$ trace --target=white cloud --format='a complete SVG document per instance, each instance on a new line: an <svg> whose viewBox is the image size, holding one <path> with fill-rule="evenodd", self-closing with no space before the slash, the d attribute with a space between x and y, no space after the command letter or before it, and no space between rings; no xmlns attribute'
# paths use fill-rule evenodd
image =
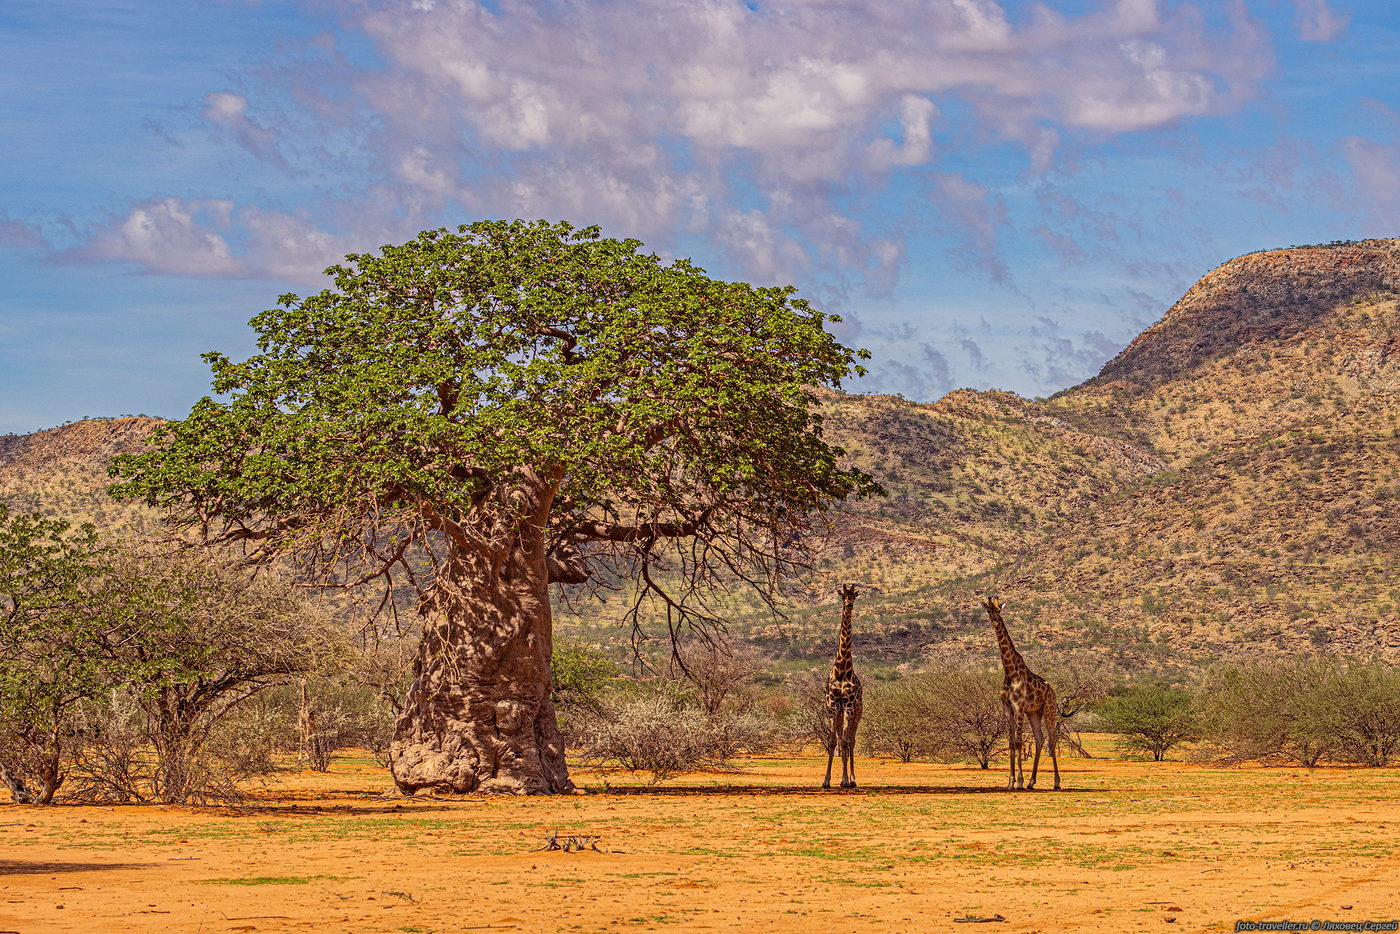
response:
<svg viewBox="0 0 1400 934"><path fill-rule="evenodd" d="M931 126L933 118L937 115L937 108L929 99L913 95L905 95L900 102L900 119L903 140L899 142L889 138L879 138L868 146L868 163L874 171L879 172L898 166L904 167L922 164L928 160L931 147Z"/></svg>
<svg viewBox="0 0 1400 934"><path fill-rule="evenodd" d="M1221 28L1190 3L1163 10L1155 0L1120 0L1098 11L1071 19L1038 5L1017 24L995 0L941 0L872 4L851 0L768 0L753 10L736 0L634 0L537 8L448 0L431 3L398 1L355 8L360 26L390 66L357 79L376 132L371 144L402 185L433 197L452 197L486 214L574 216L643 235L711 224L710 231L731 243L745 242L753 274L770 273L802 254L809 261L847 249L851 230L822 219L836 213L839 193L878 188L893 174L936 163L940 100L961 101L994 133L1024 145L1036 172L1048 170L1068 137L1144 130L1235 108L1270 67L1265 37L1238 7ZM468 187L442 166L461 159L485 169ZM771 237L744 219L753 209L766 213ZM877 239L889 234L859 221L855 238Z"/></svg>
<svg viewBox="0 0 1400 934"><path fill-rule="evenodd" d="M1400 227L1400 146L1390 146L1357 137L1342 140L1342 148L1352 168L1355 178L1355 186L1367 205L1367 210L1375 236L1393 236Z"/></svg>
<svg viewBox="0 0 1400 934"><path fill-rule="evenodd" d="M186 202L173 196L145 202L132 209L129 214L106 225L82 247L68 254L75 258L92 258L130 262L153 272L199 276L236 276L242 273L242 263L235 258L227 240L209 226L226 227L233 205L227 201Z"/></svg>
<svg viewBox="0 0 1400 934"><path fill-rule="evenodd" d="M1350 21L1350 14L1340 14L1330 8L1326 0L1294 0L1300 37L1308 41L1330 41L1338 37L1346 28Z"/></svg>
<svg viewBox="0 0 1400 934"><path fill-rule="evenodd" d="M313 284L324 283L323 270L366 241L361 237L332 236L306 219L251 206L236 208L226 200L186 201L172 196L147 201L132 208L126 216L112 219L90 234L85 244L61 255L64 260L100 260L130 263L148 272L211 278L270 278Z"/></svg>
<svg viewBox="0 0 1400 934"><path fill-rule="evenodd" d="M248 207L239 211L239 220L248 242L242 258L248 275L322 285L324 268L340 261L348 253L368 249L368 243L362 238L331 235L306 219L281 212Z"/></svg>
<svg viewBox="0 0 1400 934"><path fill-rule="evenodd" d="M244 96L230 92L212 92L205 95L205 106L202 113L205 119L212 124L223 127L230 131L238 144L256 156L280 165L286 163L277 147L277 132L260 124L248 116L248 101Z"/></svg>
<svg viewBox="0 0 1400 934"><path fill-rule="evenodd" d="M447 0L384 0L343 6L347 27L372 42L379 62L358 68L322 42L297 64L265 70L263 77L292 92L291 112L255 120L248 96L225 89L204 96L203 119L260 158L282 166L294 155L304 177L323 176L328 159L367 161L378 176L355 192L323 188L324 200L341 205L340 232L368 237L412 233L414 222L449 215L566 218L657 241L699 234L721 245L744 273L763 280L799 277L813 269L850 270L875 292L891 288L903 257L903 218L862 206L898 177L923 190L964 231L964 247L991 276L1004 279L996 229L1006 220L996 192L977 188L939 163L968 139L1023 145L1033 174L1051 171L1065 146L1233 110L1272 67L1266 38L1237 2L1219 23L1194 3L1114 0L1085 15L1067 16L1039 3L1014 16L997 0L765 0L753 9L739 0L640 0L538 5ZM254 274L314 268L325 250L345 241L292 216L247 208L234 212L232 231L198 227L146 203L144 223L182 230L216 268ZM137 235L104 230L100 250L167 270L183 264L143 250ZM320 151L292 140L332 140Z"/></svg>

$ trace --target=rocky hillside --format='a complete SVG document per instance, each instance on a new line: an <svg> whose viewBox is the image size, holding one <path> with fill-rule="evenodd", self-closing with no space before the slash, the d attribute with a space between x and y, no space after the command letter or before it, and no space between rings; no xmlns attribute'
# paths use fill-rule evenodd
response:
<svg viewBox="0 0 1400 934"><path fill-rule="evenodd" d="M889 397L822 394L827 431L856 464L882 480L890 497L848 504L819 538L816 572L792 585L795 608L788 620L773 620L739 597L721 604L744 636L781 654L816 659L827 653L836 615L831 589L837 580L860 577L882 589L860 606L858 648L869 661L895 665L932 650L994 651L974 591L995 588L1008 604L1008 619L1028 655L1043 658L1081 649L1128 667L1176 668L1239 651L1315 649L1373 652L1400 662L1400 264L1400 240L1253 253L1222 264L1089 381L1042 402L997 392L957 391L929 405ZM149 418L78 423L29 436L0 438L0 501L117 524L146 518L104 501L105 463L118 451L135 449L154 424ZM602 640L619 639L614 603L588 606L560 621Z"/></svg>
<svg viewBox="0 0 1400 934"><path fill-rule="evenodd" d="M18 511L40 511L79 522L92 522L102 528L121 529L147 524L153 516L140 507L117 503L106 497L107 465L119 454L143 451L145 439L161 421L152 417L136 416L107 419L90 419L27 435L0 435L0 502Z"/></svg>

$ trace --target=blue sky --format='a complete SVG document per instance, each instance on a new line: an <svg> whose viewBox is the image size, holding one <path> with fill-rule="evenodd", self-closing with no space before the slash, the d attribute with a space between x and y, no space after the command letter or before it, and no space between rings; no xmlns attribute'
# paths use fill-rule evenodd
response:
<svg viewBox="0 0 1400 934"><path fill-rule="evenodd" d="M824 308L844 314L843 338L873 351L872 376L847 388L932 399L960 385L1044 395L1087 378L1215 264L1251 249L1400 234L1400 9L1387 0L1241 0L1237 2L913 0L585 0L523 3L515 0L3 0L0 4L0 432L27 432L85 416L144 412L178 418L209 386L202 351L251 352L247 320L285 291L312 292L340 255L410 238L419 229L492 217L560 218L641 239L663 256L689 255L717 276L797 285Z"/></svg>

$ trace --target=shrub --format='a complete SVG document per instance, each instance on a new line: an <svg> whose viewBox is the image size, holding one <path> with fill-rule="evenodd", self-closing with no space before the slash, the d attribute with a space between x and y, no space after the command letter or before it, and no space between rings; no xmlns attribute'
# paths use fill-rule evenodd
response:
<svg viewBox="0 0 1400 934"><path fill-rule="evenodd" d="M967 665L928 673L933 699L933 726L935 733L935 758L946 761L976 761L983 770L989 768L990 761L1007 742L1008 719L1001 697L1003 675L1001 670L981 665Z"/></svg>
<svg viewBox="0 0 1400 934"><path fill-rule="evenodd" d="M1341 674L1338 685L1343 703L1336 718L1338 733L1337 754L1345 761L1377 767L1385 767L1400 756L1400 672L1386 666L1356 664L1347 667Z"/></svg>
<svg viewBox="0 0 1400 934"><path fill-rule="evenodd" d="M383 758L393 734L395 711L382 702L373 687L355 681L343 675L321 675L301 678L294 691L290 686L280 689L274 699L296 710L296 744L302 760L314 771L328 771L332 756L338 750L349 747L362 747Z"/></svg>
<svg viewBox="0 0 1400 934"><path fill-rule="evenodd" d="M572 640L557 637L553 645L551 699L555 706L559 728L570 746L578 744L582 738L579 733L580 725L603 713L607 693L621 673L620 667L603 650Z"/></svg>
<svg viewBox="0 0 1400 934"><path fill-rule="evenodd" d="M1185 690L1158 686L1134 686L1099 703L1095 710L1103 728L1118 735L1118 749L1128 754L1149 754L1154 761L1161 761L1170 750L1179 744L1199 738L1199 726L1193 708L1193 696Z"/></svg>
<svg viewBox="0 0 1400 934"><path fill-rule="evenodd" d="M271 686L317 669L325 658L336 655L338 640L322 612L293 588L266 575L257 578L207 552L157 556L129 546L100 546L90 528L71 538L64 523L31 518L12 524L0 509L0 768L16 800L50 801L70 769L80 776L80 794L120 800L156 800L176 803L231 798L233 787L259 762L270 762L270 752L258 751L242 765L249 737L223 731L223 723L251 698Z"/></svg>
<svg viewBox="0 0 1400 934"><path fill-rule="evenodd" d="M732 712L709 715L674 682L664 681L634 685L630 691L620 691L606 703L600 713L589 716L579 731L581 753L585 760L635 773L646 772L654 784L684 772L723 767L726 760L741 751L759 751L772 743L773 732L760 717Z"/></svg>
<svg viewBox="0 0 1400 934"><path fill-rule="evenodd" d="M862 725L864 744L871 753L893 755L906 762L918 757L930 757L944 761L976 761L984 770L1007 741L1007 716L1000 695L1002 676L999 671L979 664L942 663L930 670L909 675L892 684L879 686L867 699L865 720Z"/></svg>
<svg viewBox="0 0 1400 934"><path fill-rule="evenodd" d="M893 756L903 762L932 755L935 749L935 728L931 699L926 678L917 675L880 685L866 692L863 717L858 737L868 754Z"/></svg>
<svg viewBox="0 0 1400 934"><path fill-rule="evenodd" d="M1309 768L1328 758L1374 765L1386 765L1400 753L1400 676L1386 667L1332 657L1313 658L1297 657L1250 664L1220 666L1209 673L1200 707L1207 736L1232 759L1294 762Z"/></svg>
<svg viewBox="0 0 1400 934"><path fill-rule="evenodd" d="M791 700L788 717L782 724L783 734L788 741L800 744L814 742L825 751L832 741L832 726L826 707L826 671L814 668L790 676L787 682L788 695ZM860 730L867 729L863 721Z"/></svg>
<svg viewBox="0 0 1400 934"><path fill-rule="evenodd" d="M273 756L282 732L263 720L238 714L199 724L184 747L173 749L158 742L159 731L141 698L130 690L113 691L99 703L86 704L83 713L83 741L75 746L72 767L73 782L69 792L74 799L100 803L171 802L190 804L233 803L243 799L242 786L248 779L274 771Z"/></svg>

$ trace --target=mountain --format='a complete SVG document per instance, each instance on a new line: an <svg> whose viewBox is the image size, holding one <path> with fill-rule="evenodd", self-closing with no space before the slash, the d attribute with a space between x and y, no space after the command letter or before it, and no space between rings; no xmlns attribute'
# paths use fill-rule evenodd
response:
<svg viewBox="0 0 1400 934"><path fill-rule="evenodd" d="M146 438L162 420L141 415L106 419L89 419L26 435L0 435L0 502L20 512L40 511L76 522L92 522L100 528L117 530L144 526L154 519L154 513L139 506L112 501L104 493L109 482L107 466L118 454L144 451Z"/></svg>
<svg viewBox="0 0 1400 934"><path fill-rule="evenodd" d="M929 405L892 397L820 393L826 433L887 488L889 497L846 504L817 538L815 572L790 584L795 608L777 621L740 596L719 600L736 633L775 652L809 660L827 656L835 625L835 582L860 578L881 588L857 606L857 649L871 664L896 665L928 651L995 652L975 591L994 590L1002 596L1013 632L1029 658L1092 654L1124 667L1171 670L1242 651L1340 650L1400 658L1400 265L1400 241L1380 240L1260 252L1236 258L1213 270L1091 380L1044 400L960 389ZM104 501L105 463L118 451L136 449L156 423L149 418L82 422L27 436L0 437L0 501L117 524L150 518ZM621 641L616 602L561 613L561 625L600 640Z"/></svg>

